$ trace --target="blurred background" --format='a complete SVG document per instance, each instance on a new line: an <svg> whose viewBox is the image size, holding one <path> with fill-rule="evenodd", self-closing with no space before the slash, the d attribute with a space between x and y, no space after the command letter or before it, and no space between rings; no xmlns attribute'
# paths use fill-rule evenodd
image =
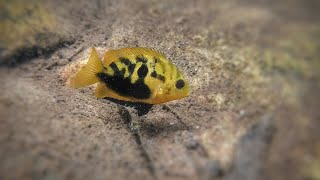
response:
<svg viewBox="0 0 320 180"><path fill-rule="evenodd" d="M225 0L135 0L95 0L91 1L77 0L0 0L0 179L202 179L311 179L320 179L320 33L320 0ZM92 94L92 87L76 90L68 88L65 84L81 60L87 60L88 50L91 46L98 47L101 56L106 50L127 47L149 47L162 51L186 75L192 90L191 95L184 99L154 106L146 115L138 116L134 108L126 107L125 114L122 106L107 100L97 100ZM140 128L139 134L133 133L127 125L128 119L138 123ZM181 120L188 128L182 125Z"/></svg>

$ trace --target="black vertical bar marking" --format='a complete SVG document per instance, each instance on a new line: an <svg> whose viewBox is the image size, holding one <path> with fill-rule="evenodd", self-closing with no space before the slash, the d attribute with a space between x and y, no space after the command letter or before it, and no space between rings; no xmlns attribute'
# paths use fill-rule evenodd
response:
<svg viewBox="0 0 320 180"><path fill-rule="evenodd" d="M130 64L128 67L129 75L131 78L132 73L133 74L136 64Z"/></svg>
<svg viewBox="0 0 320 180"><path fill-rule="evenodd" d="M147 63L148 60L144 57L144 56L140 55L136 57L136 61L138 62Z"/></svg>
<svg viewBox="0 0 320 180"><path fill-rule="evenodd" d="M139 79L143 79L144 81L144 79L147 75L148 71L148 67L144 64L143 63L139 69L138 69L137 73L139 77Z"/></svg>
<svg viewBox="0 0 320 180"><path fill-rule="evenodd" d="M119 70L119 76L124 77L125 72L125 68L122 68L120 72Z"/></svg>
<svg viewBox="0 0 320 180"><path fill-rule="evenodd" d="M109 66L113 69L115 73L119 71L118 67L117 66L113 61Z"/></svg>
<svg viewBox="0 0 320 180"><path fill-rule="evenodd" d="M127 58L121 57L119 58L120 62L121 62L127 66L131 65L131 63L129 59Z"/></svg>
<svg viewBox="0 0 320 180"><path fill-rule="evenodd" d="M112 76L118 77L122 79L124 78L125 70L125 68L122 68L120 71L117 65L113 62L110 64L110 66L114 71L114 75Z"/></svg>

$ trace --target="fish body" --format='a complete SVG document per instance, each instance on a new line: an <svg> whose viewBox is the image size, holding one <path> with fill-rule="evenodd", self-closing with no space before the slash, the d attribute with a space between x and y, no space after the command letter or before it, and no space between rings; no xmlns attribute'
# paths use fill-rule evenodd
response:
<svg viewBox="0 0 320 180"><path fill-rule="evenodd" d="M98 84L94 94L97 98L103 98L108 97L120 100L132 102L138 102L150 104L158 104L182 98L188 96L190 93L190 89L187 81L177 67L168 60L161 52L147 48L135 47L133 48L124 48L116 50L112 50L106 51L102 60L100 60L95 48L92 48L89 59L86 65L81 69L77 73L74 77L70 79L69 86L73 88L78 88L87 86L98 82Z"/></svg>

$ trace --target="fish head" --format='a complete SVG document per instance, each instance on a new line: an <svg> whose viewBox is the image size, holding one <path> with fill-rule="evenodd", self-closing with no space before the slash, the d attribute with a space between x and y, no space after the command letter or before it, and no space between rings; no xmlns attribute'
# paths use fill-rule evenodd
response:
<svg viewBox="0 0 320 180"><path fill-rule="evenodd" d="M175 100L181 99L190 95L190 87L188 82L182 75L177 78L171 79L170 81L163 84L162 85L159 89L155 97L154 102L156 104L158 104L170 101Z"/></svg>

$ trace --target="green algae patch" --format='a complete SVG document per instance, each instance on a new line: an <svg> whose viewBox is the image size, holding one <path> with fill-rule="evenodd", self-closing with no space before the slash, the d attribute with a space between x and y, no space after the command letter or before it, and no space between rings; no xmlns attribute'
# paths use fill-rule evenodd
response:
<svg viewBox="0 0 320 180"><path fill-rule="evenodd" d="M0 63L11 64L23 61L51 51L58 45L65 41L66 35L57 29L58 23L56 17L51 12L49 8L42 1L30 0L32 1L14 0L6 0L4 1L0 1L0 10L1 14L0 19L0 56L1 60Z"/></svg>

